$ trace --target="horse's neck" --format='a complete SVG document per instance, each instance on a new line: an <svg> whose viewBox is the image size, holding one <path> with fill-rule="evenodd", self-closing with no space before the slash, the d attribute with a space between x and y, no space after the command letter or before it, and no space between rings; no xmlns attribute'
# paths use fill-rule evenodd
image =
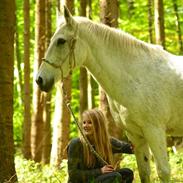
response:
<svg viewBox="0 0 183 183"><path fill-rule="evenodd" d="M87 40L87 44L89 49L89 54L87 59L85 63L83 64L86 66L96 79L101 85L109 94L109 96L111 92L115 95L118 95L111 91L113 90L119 91L118 87L122 87L121 85L126 82L122 82L123 78L127 78L126 76L127 72L125 70L126 66L125 65L127 61L128 63L128 54L126 53L122 54L123 50L119 51L119 49L112 48L112 46L104 41L104 40L100 41L100 35L91 36L85 35L83 36L87 36L87 39L84 38L83 40ZM111 86L115 86L112 89Z"/></svg>
<svg viewBox="0 0 183 183"><path fill-rule="evenodd" d="M83 26L83 31L82 29L81 34L82 40L85 40L87 45L89 46L90 52L90 59L89 63L86 63L87 67L93 63L95 68L98 64L103 67L105 66L109 66L110 71L112 66L114 67L118 66L118 64L122 65L129 64L129 59L133 57L133 59L142 52L144 53L144 50L138 46L136 45L141 45L141 41L136 39L133 37L125 33L118 34L117 31L113 31L115 32L110 31L106 28L91 23L91 28Z"/></svg>
<svg viewBox="0 0 183 183"><path fill-rule="evenodd" d="M146 67L147 63L155 59L151 58L150 47L147 46L147 44L137 40L134 38L125 34L124 37L120 37L124 35L119 33L120 43L117 39L117 34L114 35L114 40L108 37L102 37L100 29L98 32L94 31L89 33L86 29L82 32L81 39L85 42L87 46L86 50L88 50L88 55L87 59L84 64L108 94L111 97L115 99L124 103L128 103L127 102L124 96L129 92L130 88L129 82L132 82L136 77L139 81L143 75L143 70L142 68ZM157 49L157 46L152 46L152 49Z"/></svg>

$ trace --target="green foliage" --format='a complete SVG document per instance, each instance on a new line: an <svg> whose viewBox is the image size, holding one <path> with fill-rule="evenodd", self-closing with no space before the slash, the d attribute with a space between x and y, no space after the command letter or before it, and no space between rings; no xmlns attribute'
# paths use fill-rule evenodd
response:
<svg viewBox="0 0 183 183"><path fill-rule="evenodd" d="M66 182L67 168L67 164L65 160L62 164L59 169L55 169L55 167L39 164L32 161L28 161L24 159L18 154L16 157L16 168L19 180L20 183L32 183L49 182L53 183L62 182L62 183ZM126 0L120 0L120 7L119 28L133 35L138 38L147 42L149 41L148 24L148 10L147 1L142 0L138 0L134 1L134 5L132 10L129 16L129 12L128 5ZM177 34L175 25L175 16L173 8L173 1L164 1L165 21L166 45L167 49L173 53L178 54L179 52L178 47ZM13 118L14 124L14 137L16 145L21 145L22 137L23 109L23 105L21 101L21 98L19 86L19 81L16 67L15 63L14 95L14 114ZM183 153L179 153L175 154L170 153L170 162L172 170L172 182L183 182ZM72 101L71 105L75 115L79 120L79 70L73 72L72 79ZM17 10L16 9L17 23L17 30L19 33L19 44L20 46L21 62L23 57L23 31L24 24L23 15L23 0L16 0L16 4ZM31 72L33 74L34 49L34 45L35 41L34 37L35 21L35 0L30 1L31 6L30 11L31 20L30 24L31 40L30 39L31 46L30 50ZM124 158L121 164L122 167L128 167L133 169L135 174L135 183L140 182L137 169L136 161L134 156L128 156L124 155ZM92 19L95 21L99 21L99 1L94 0L92 3ZM177 0L178 6L178 10L180 18L182 32L183 30L183 9L182 0ZM56 24L56 1L54 1L52 12L52 27L54 33ZM70 134L70 139L78 135L78 131L76 126L72 119L71 123ZM152 164L152 175L153 183L158 181L158 180L154 164ZM77 0L75 3L76 10L76 14L79 14L80 1ZM99 101L99 97L97 94L96 97L97 102ZM31 85L32 87L32 79L33 77L31 73ZM54 101L52 98L52 103L54 106ZM23 62L22 65L22 74L23 72ZM155 39L154 30L153 32L154 37ZM52 109L53 112L53 106Z"/></svg>
<svg viewBox="0 0 183 183"><path fill-rule="evenodd" d="M127 0L122 0L120 4L120 9L119 26L121 29L127 32L144 41L149 42L148 21L148 6L147 1L139 0L134 2L131 12L129 12ZM164 1L164 17L165 29L166 49L169 51L175 54L179 54L178 40L178 36L176 30L176 20L175 13L173 7L173 1ZM181 0L177 0L178 10L180 21L181 30L183 31L183 8L181 2ZM153 26L153 38L155 39L154 23ZM152 6L152 13L154 17L154 10Z"/></svg>
<svg viewBox="0 0 183 183"><path fill-rule="evenodd" d="M67 181L67 170L66 166L67 166L66 160L61 163L60 168L55 168L54 166L48 165L43 165L39 163L35 163L34 161L30 160L23 159L22 156L18 155L17 155L15 159L16 169L17 174L19 183L66 183Z"/></svg>
<svg viewBox="0 0 183 183"><path fill-rule="evenodd" d="M169 183L182 182L183 182L183 152L179 152L175 154L171 152L169 152L169 162L171 166L171 182ZM135 179L135 183L140 183L140 180L137 167L136 160L135 156L133 155L124 155L124 157L121 163L121 167L127 167L131 168L134 172ZM159 183L160 181L157 175L155 164L152 159L151 164L151 181L154 183Z"/></svg>
<svg viewBox="0 0 183 183"><path fill-rule="evenodd" d="M14 133L14 139L15 145L20 145L22 141L22 130L23 114L23 108L20 106L19 105L17 102L14 102L14 112L13 117Z"/></svg>
<svg viewBox="0 0 183 183"><path fill-rule="evenodd" d="M79 69L78 69L74 71L72 75L72 94L71 107L74 112L75 117L76 117L78 121L79 119L79 107L80 103L79 98L80 93L79 88ZM73 118L71 118L70 129L70 138L76 137L78 134L78 130Z"/></svg>
<svg viewBox="0 0 183 183"><path fill-rule="evenodd" d="M61 164L59 168L56 168L50 165L43 165L39 163L35 163L34 161L28 160L23 159L21 155L17 155L15 161L17 174L18 176L19 183L43 183L41 182L48 183L66 183L68 178L67 167L67 160L64 160ZM171 173L172 177L171 179L171 183L179 182L183 182L183 152L179 152L176 154L174 154L170 152L169 155L169 161L171 165ZM123 155L123 159L121 163L121 167L126 167L130 168L134 171L135 179L134 183L140 183L136 161L135 156L133 155ZM152 171L151 175L151 179L153 183L159 183L159 179L158 179L154 163L152 161L151 163L151 167Z"/></svg>
<svg viewBox="0 0 183 183"><path fill-rule="evenodd" d="M18 83L18 77L15 77L14 82L14 97L13 106L14 110L13 117L14 133L14 137L15 145L20 145L22 140L22 130L23 114L23 107L21 98L21 94L20 89Z"/></svg>

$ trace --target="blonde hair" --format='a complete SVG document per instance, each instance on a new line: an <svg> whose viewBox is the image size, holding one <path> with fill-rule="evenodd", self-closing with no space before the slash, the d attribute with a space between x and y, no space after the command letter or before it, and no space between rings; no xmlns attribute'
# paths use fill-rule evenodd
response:
<svg viewBox="0 0 183 183"><path fill-rule="evenodd" d="M107 126L107 121L101 111L97 109L90 109L92 110L88 110L83 113L82 117L84 117L91 121L92 124L94 129L93 139L93 143L94 143L95 149L104 160L110 164L112 164L112 149L111 145L108 131ZM82 136L80 136L81 141L83 145L84 161L87 167L94 167L94 166L96 162L96 158L90 151L90 150Z"/></svg>

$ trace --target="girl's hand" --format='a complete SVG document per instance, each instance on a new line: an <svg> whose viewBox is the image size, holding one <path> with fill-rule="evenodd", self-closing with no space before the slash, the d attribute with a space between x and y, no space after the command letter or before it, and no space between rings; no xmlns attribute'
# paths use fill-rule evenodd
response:
<svg viewBox="0 0 183 183"><path fill-rule="evenodd" d="M112 165L105 165L105 166L101 168L101 170L102 174L109 173L114 171L114 167L113 169Z"/></svg>

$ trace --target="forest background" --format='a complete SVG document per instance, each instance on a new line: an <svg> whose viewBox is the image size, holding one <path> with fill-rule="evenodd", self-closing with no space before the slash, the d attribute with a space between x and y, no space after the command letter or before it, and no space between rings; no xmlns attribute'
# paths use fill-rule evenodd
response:
<svg viewBox="0 0 183 183"><path fill-rule="evenodd" d="M183 54L182 32L183 26L183 0L170 0L166 1L160 0L80 0L67 0L63 1L55 0L18 0L14 1L8 0L2 0L0 3L0 59L1 63L0 68L0 162L0 183L18 181L23 183L42 182L67 182L67 163L66 148L70 139L78 135L78 130L73 120L64 103L62 93L59 87L55 87L51 93L41 93L35 82L35 76L51 37L55 30L57 23L58 9L66 4L74 16L75 15L86 16L95 21L104 23L109 26L119 28L133 35L139 39L148 42L159 44L172 53L178 55ZM111 135L123 140L128 140L123 129L116 124L111 116L105 93L92 77L83 67L75 71L64 81L71 106L79 121L82 112L89 108L98 107L102 109L109 121L109 128ZM170 156L170 162L172 166L172 182L183 182L183 161L182 138L167 137L167 142L169 146L167 150ZM116 161L123 160L119 165L130 167L135 171L135 182L139 182L138 171L134 156L129 156L121 155L116 157ZM154 165L152 165L152 182L159 182L156 174Z"/></svg>

